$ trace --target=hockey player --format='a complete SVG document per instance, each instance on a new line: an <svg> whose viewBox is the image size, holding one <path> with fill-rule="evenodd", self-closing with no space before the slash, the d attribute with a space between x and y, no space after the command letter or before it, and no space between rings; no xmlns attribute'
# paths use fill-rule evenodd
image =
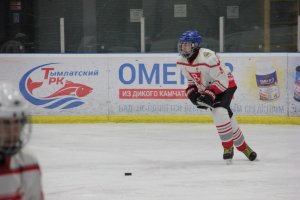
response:
<svg viewBox="0 0 300 200"><path fill-rule="evenodd" d="M41 183L41 174L39 165L36 158L27 150L24 147L28 141L31 133L31 125L29 117L27 114L27 106L25 101L21 97L17 89L16 89L11 85L7 83L0 83L0 200L43 200L43 195Z"/></svg>
<svg viewBox="0 0 300 200"><path fill-rule="evenodd" d="M250 161L254 161L256 159L257 155L247 144L230 107L230 103L237 88L233 75L226 69L214 51L207 49L201 47L202 38L197 31L186 31L180 36L178 44L178 50L180 55L177 61L177 65L187 79L188 81L188 86L186 89L186 95L194 105L201 109L210 109L212 113L212 116L224 149L223 159L229 161L233 158L234 152L234 145L238 151L243 152Z"/></svg>

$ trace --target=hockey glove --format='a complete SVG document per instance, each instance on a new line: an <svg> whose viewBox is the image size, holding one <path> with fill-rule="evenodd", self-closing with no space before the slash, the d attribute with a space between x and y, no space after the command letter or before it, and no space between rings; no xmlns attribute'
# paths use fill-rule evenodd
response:
<svg viewBox="0 0 300 200"><path fill-rule="evenodd" d="M193 86L189 86L186 90L186 95L194 105L197 105L197 97L198 99L201 95L198 91L198 89L196 85L191 85Z"/></svg>
<svg viewBox="0 0 300 200"><path fill-rule="evenodd" d="M206 109L210 107L213 107L213 104L216 97L214 93L213 92L209 90L205 90L197 99L197 103L198 105L197 108L204 109ZM208 106L206 106L200 105L199 104L204 104Z"/></svg>

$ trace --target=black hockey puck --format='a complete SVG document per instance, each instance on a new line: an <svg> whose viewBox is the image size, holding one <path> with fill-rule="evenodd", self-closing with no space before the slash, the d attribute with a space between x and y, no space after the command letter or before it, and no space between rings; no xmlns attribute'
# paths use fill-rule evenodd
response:
<svg viewBox="0 0 300 200"><path fill-rule="evenodd" d="M131 172L127 172L123 175L127 176L131 176L133 174Z"/></svg>

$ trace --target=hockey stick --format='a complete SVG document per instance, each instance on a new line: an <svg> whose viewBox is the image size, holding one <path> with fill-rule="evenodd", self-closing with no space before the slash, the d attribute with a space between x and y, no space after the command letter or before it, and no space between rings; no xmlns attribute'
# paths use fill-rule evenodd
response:
<svg viewBox="0 0 300 200"><path fill-rule="evenodd" d="M197 105L209 108L212 110L213 110L215 109L211 106L201 101L197 101Z"/></svg>

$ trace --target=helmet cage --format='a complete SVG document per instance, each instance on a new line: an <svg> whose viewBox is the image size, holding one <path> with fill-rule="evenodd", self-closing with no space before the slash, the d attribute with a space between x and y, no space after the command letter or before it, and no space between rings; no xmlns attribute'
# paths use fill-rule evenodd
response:
<svg viewBox="0 0 300 200"><path fill-rule="evenodd" d="M200 47L201 46L197 43L188 42L182 41L184 42L180 41L178 43L178 51L183 57L188 58L192 56ZM187 50L186 48L189 44L190 48L190 49Z"/></svg>
<svg viewBox="0 0 300 200"><path fill-rule="evenodd" d="M31 128L30 117L26 116L23 112L22 114L24 116L20 116L12 118L1 118L0 121L0 153L4 154L5 155L10 155L10 156L15 154L29 141L31 133Z"/></svg>

